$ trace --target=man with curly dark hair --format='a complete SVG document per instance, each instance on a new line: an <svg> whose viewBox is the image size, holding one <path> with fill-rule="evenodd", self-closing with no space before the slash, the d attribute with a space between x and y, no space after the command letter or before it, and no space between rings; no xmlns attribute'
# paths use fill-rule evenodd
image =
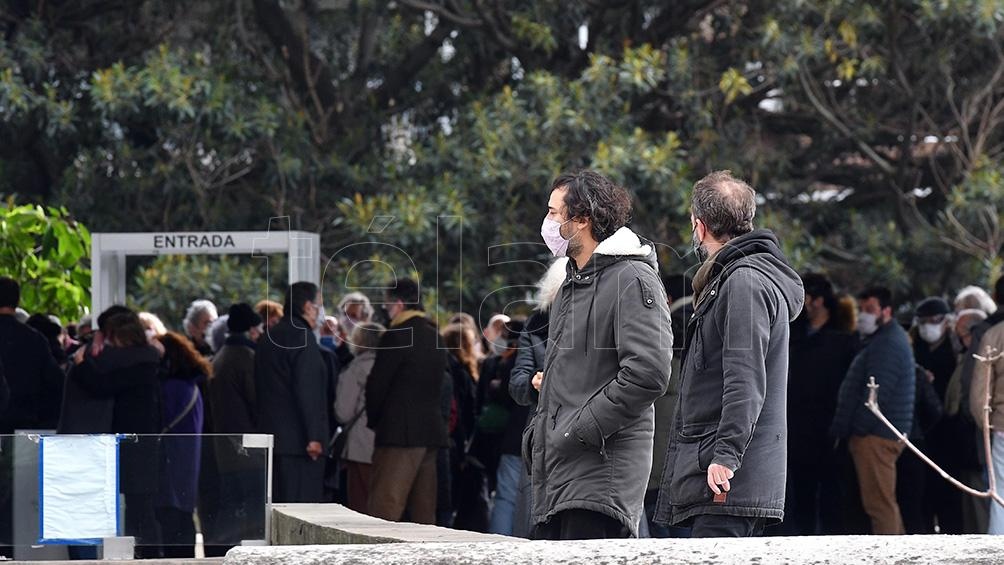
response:
<svg viewBox="0 0 1004 565"><path fill-rule="evenodd" d="M553 183L541 235L557 259L541 286L554 289L543 370L534 376L533 385L539 392L538 410L523 437L523 454L532 480L532 520L538 539L587 539L637 536L653 453L654 401L664 394L669 380L672 337L667 299L659 276L654 245L627 228L632 203L626 190L598 173L583 171L559 176Z"/></svg>

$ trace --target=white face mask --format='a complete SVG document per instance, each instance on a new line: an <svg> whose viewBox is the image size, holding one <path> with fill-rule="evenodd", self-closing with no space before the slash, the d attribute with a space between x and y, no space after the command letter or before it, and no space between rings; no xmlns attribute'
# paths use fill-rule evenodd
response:
<svg viewBox="0 0 1004 565"><path fill-rule="evenodd" d="M921 339L930 344L933 344L941 340L944 334L944 324L920 324L918 327L918 332Z"/></svg>
<svg viewBox="0 0 1004 565"><path fill-rule="evenodd" d="M878 328L878 316L869 313L861 312L858 314L857 325L857 329L862 335L867 336L874 334Z"/></svg>
<svg viewBox="0 0 1004 565"><path fill-rule="evenodd" d="M564 222L558 222L549 218L544 218L541 228L541 234L542 238L555 257L565 257L570 240L564 238L559 231L563 225L572 220L567 220Z"/></svg>
<svg viewBox="0 0 1004 565"><path fill-rule="evenodd" d="M321 330L325 324L326 318L326 314L323 305L319 305L317 308L317 318L315 322L315 326L317 330Z"/></svg>

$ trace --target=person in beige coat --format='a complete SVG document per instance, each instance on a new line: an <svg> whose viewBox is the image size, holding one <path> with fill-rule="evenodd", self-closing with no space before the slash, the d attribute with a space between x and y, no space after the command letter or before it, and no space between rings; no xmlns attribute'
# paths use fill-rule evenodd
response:
<svg viewBox="0 0 1004 565"><path fill-rule="evenodd" d="M997 484L1004 485L1004 359L998 358L990 363L989 372L984 362L977 363L973 372L969 397L969 408L978 425L982 428L984 420L984 412L987 408L987 393L988 377L990 395L989 404L992 451L991 455ZM999 307L997 312L984 322L987 328L975 351L978 355L997 355L1004 351L1004 312ZM988 534L1004 536L1004 508L997 504L991 504ZM995 299L999 306L1004 302L1004 277L1000 277L995 286Z"/></svg>
<svg viewBox="0 0 1004 565"><path fill-rule="evenodd" d="M367 380L375 362L377 346L385 328L377 323L364 322L355 327L349 339L349 345L354 357L339 377L335 398L334 408L337 421L345 428L347 436L344 453L334 455L346 461L348 488L348 508L361 513L366 513L368 504L372 458L374 449L375 432L367 426L365 393Z"/></svg>

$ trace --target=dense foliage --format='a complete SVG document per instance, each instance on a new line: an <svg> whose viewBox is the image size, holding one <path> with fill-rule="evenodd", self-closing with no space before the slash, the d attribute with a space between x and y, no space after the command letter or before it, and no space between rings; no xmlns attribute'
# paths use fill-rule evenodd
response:
<svg viewBox="0 0 1004 565"><path fill-rule="evenodd" d="M0 209L0 276L9 276L21 282L21 306L30 312L42 312L57 315L63 320L76 321L86 310L90 302L91 273L87 265L90 248L90 235L86 227L70 219L65 209L28 205L17 206L9 202Z"/></svg>
<svg viewBox="0 0 1004 565"><path fill-rule="evenodd" d="M946 292L968 283L986 284L1000 273L1002 176L1004 167L1004 7L999 0L783 0L779 1L657 0L237 0L222 2L134 0L10 1L0 20L0 193L65 207L96 230L264 229L273 216L289 216L294 228L320 232L328 266L325 285L332 294L396 274L418 272L442 309L494 309L525 296L547 256L538 235L550 179L564 168L595 166L629 187L636 197L635 229L662 243L663 270L682 273L693 260L676 256L689 247L688 191L694 180L713 169L728 168L752 181L762 197L758 223L777 229L798 268L826 270L851 290L870 281L888 283L911 297Z"/></svg>
<svg viewBox="0 0 1004 565"><path fill-rule="evenodd" d="M200 255L161 256L151 263L137 267L128 298L129 305L157 314L168 327L183 332L183 317L192 300L199 299L210 299L216 304L220 315L225 314L230 305L239 302L248 302L253 305L264 299L278 300L281 304L286 282L286 258L282 256L269 256L267 264L264 258L242 258L234 256L211 257Z"/></svg>

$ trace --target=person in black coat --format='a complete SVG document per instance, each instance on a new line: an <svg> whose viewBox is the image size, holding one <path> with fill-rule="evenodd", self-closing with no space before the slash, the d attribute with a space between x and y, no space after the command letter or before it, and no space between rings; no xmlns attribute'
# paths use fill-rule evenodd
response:
<svg viewBox="0 0 1004 565"><path fill-rule="evenodd" d="M522 477L525 473L521 457L522 432L529 418L529 407L517 404L509 393L509 386L518 351L519 341L524 329L523 321L511 319L504 326L501 336L507 345L501 354L487 358L482 365L481 382L485 382L486 407L482 411L482 420L489 412L489 406L497 413L506 413L505 424L498 439L499 458L496 475L496 486L489 527L489 532L504 535L513 535L519 499L519 487Z"/></svg>
<svg viewBox="0 0 1004 565"><path fill-rule="evenodd" d="M539 394L532 384L534 375L543 370L548 335L549 307L554 295L540 292L538 299L538 309L528 319L518 339L518 351L508 384L509 393L516 403L526 408L527 417L521 424L524 430L536 411ZM527 460L522 452L523 438L521 437L521 458L522 464L516 506L511 535L528 539L534 531L531 518L532 492Z"/></svg>
<svg viewBox="0 0 1004 565"><path fill-rule="evenodd" d="M834 417L840 386L857 351L857 340L839 317L838 301L831 283L825 276L817 273L808 273L802 277L805 293L804 313L792 324L789 348L788 417L788 467L784 522L773 532L782 535L812 535L844 533L840 523L842 498L847 497L856 498L859 492L841 492L839 457L828 437L828 428Z"/></svg>
<svg viewBox="0 0 1004 565"><path fill-rule="evenodd" d="M896 495L906 534L934 534L934 516L930 499L927 494L933 485L933 481L945 482L940 476L935 476L929 466L910 451L906 450L896 462L897 483L896 488ZM915 409L913 423L908 437L911 442L923 452L929 453L928 437L943 416L943 405L936 392L934 375L918 364L915 369L916 374L915 387ZM961 514L961 502L956 513Z"/></svg>
<svg viewBox="0 0 1004 565"><path fill-rule="evenodd" d="M447 352L438 347L438 333L434 322L425 315L420 301L418 283L409 279L400 279L387 291L386 302L390 326L381 339L375 362L366 386L367 425L376 431L372 473L369 514L391 521L400 521L407 507L412 522L431 524L436 522L437 490L436 458L438 449L448 445L446 426L442 416L441 406Z"/></svg>
<svg viewBox="0 0 1004 565"><path fill-rule="evenodd" d="M218 475L219 493L219 504L215 522L222 540L253 539L256 523L260 523L260 507L256 512L255 506L264 502L264 478L254 459L243 456L241 434L257 434L257 395L255 387L255 353L258 340L262 334L263 319L248 303L237 303L229 308L227 321L228 333L223 346L214 357L208 387L214 433L227 435L212 440L217 468L212 471Z"/></svg>
<svg viewBox="0 0 1004 565"><path fill-rule="evenodd" d="M488 497L483 466L486 462L485 458L479 456L474 444L483 440L483 435L477 434L478 404L478 389L480 385L480 375L474 347L477 337L473 330L463 324L455 323L445 327L441 334L443 346L449 351L447 369L451 376L453 394L451 403L457 417L451 421L450 436L450 477L452 521L448 516L446 521L450 527L471 531L486 532L488 523ZM472 468L472 460L477 460L477 465Z"/></svg>
<svg viewBox="0 0 1004 565"><path fill-rule="evenodd" d="M149 546L138 552L141 557L152 557L151 548L160 544L160 529L154 513L157 492L159 456L157 435L162 431L159 372L161 351L149 343L140 320L134 312L126 311L108 317L100 337L89 347L78 350L74 357L74 366L68 378L95 398L110 399L112 407L110 429L95 429L89 432L75 425L75 433L103 433L130 434L122 442L120 448L120 487L125 499L126 512L125 523L126 535L135 536L137 546Z"/></svg>
<svg viewBox="0 0 1004 565"><path fill-rule="evenodd" d="M20 298L20 285L11 278L1 277L0 282L0 360L4 367L10 395L8 406L0 414L0 434L10 434L19 429L30 430L55 429L58 419L64 375L53 358L48 341L38 332L16 319L15 314Z"/></svg>
<svg viewBox="0 0 1004 565"><path fill-rule="evenodd" d="M273 327L259 340L255 356L255 384L258 400L258 424L260 433L273 434L275 439L273 502L322 502L325 464L324 447L330 438L328 407L328 372L313 331L321 322L321 298L317 286L308 282L299 282L292 285L286 295L283 319Z"/></svg>
<svg viewBox="0 0 1004 565"><path fill-rule="evenodd" d="M10 398L10 391L7 383L5 370L1 358L0 361L0 414L7 408Z"/></svg>
<svg viewBox="0 0 1004 565"><path fill-rule="evenodd" d="M948 386L956 369L957 361L952 310L947 301L940 297L930 297L920 302L915 310L916 324L911 333L916 364L924 369L941 405L945 405ZM962 514L963 493L943 479L931 468L924 466L923 493L914 492L908 496L924 501L922 531L912 532L910 523L904 524L908 533L933 533L935 521L941 534L964 534ZM940 466L956 478L966 471L965 461L970 458L976 447L971 439L978 436L974 426L970 425L968 418L956 414L942 418L925 433L926 453ZM900 499L901 509L904 505L904 498ZM908 522L904 508L904 521ZM904 458L913 457L906 453Z"/></svg>

